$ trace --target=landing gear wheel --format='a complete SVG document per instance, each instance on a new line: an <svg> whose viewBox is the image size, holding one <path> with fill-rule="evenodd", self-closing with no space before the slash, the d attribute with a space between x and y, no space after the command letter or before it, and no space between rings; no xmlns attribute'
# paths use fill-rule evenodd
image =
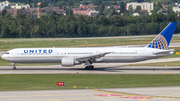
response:
<svg viewBox="0 0 180 101"><path fill-rule="evenodd" d="M94 66L87 66L86 65L85 70L93 70L94 68Z"/></svg>
<svg viewBox="0 0 180 101"><path fill-rule="evenodd" d="M89 70L89 67L87 66L86 65L85 70Z"/></svg>
<svg viewBox="0 0 180 101"><path fill-rule="evenodd" d="M92 71L94 68L94 66L92 66Z"/></svg>
<svg viewBox="0 0 180 101"><path fill-rule="evenodd" d="M16 67L13 67L14 70L16 70Z"/></svg>
<svg viewBox="0 0 180 101"><path fill-rule="evenodd" d="M94 68L94 66L89 66L89 70L93 70Z"/></svg>
<svg viewBox="0 0 180 101"><path fill-rule="evenodd" d="M14 70L16 70L15 64L17 63L12 63L13 69Z"/></svg>

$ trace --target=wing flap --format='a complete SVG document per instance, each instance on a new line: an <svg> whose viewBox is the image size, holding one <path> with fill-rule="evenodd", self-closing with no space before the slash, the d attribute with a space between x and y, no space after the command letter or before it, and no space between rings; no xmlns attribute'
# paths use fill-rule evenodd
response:
<svg viewBox="0 0 180 101"><path fill-rule="evenodd" d="M91 60L97 58L103 57L107 54L113 53L111 52L104 52L106 53L102 53L90 55L79 57L74 58L78 61L86 61Z"/></svg>

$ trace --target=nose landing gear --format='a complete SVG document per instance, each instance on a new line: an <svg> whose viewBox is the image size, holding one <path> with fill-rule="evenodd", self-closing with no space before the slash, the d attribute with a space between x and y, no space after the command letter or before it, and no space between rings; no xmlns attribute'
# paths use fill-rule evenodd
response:
<svg viewBox="0 0 180 101"><path fill-rule="evenodd" d="M16 67L13 67L14 70L16 70Z"/></svg>
<svg viewBox="0 0 180 101"><path fill-rule="evenodd" d="M15 63L12 63L13 67L13 70L16 70Z"/></svg>

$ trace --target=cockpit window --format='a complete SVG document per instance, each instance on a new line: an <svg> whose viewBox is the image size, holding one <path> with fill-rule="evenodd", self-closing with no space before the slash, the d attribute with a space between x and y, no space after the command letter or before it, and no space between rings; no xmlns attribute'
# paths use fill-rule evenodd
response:
<svg viewBox="0 0 180 101"><path fill-rule="evenodd" d="M4 53L7 54L11 54L8 52Z"/></svg>

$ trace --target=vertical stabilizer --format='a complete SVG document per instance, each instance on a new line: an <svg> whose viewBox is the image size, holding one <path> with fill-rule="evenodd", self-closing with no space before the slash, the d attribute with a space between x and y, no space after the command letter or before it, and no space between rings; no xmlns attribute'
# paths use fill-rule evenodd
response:
<svg viewBox="0 0 180 101"><path fill-rule="evenodd" d="M177 25L177 22L173 22L169 23L156 37L147 45L147 48L154 48L166 50L168 49L170 42L174 32Z"/></svg>

